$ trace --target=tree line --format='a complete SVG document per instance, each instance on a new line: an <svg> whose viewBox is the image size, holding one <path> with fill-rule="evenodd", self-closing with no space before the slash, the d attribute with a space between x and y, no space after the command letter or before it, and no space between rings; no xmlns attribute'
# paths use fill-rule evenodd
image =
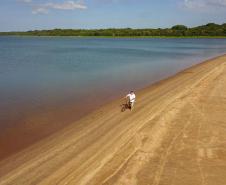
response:
<svg viewBox="0 0 226 185"><path fill-rule="evenodd" d="M226 23L222 24L208 23L208 24L200 26L189 28L187 26L183 25L176 25L171 28L166 28L150 29L152 28L143 29L121 28L123 29L118 28L100 29L64 29L42 30L36 30L21 32L0 32L0 35L10 35L33 36L92 36L96 37L100 36L105 37L226 37Z"/></svg>

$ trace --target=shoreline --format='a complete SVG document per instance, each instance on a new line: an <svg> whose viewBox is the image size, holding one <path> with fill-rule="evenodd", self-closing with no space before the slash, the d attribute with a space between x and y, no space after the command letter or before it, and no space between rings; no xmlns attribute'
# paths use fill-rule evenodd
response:
<svg viewBox="0 0 226 185"><path fill-rule="evenodd" d="M78 121L101 109L116 101L120 101L120 97L126 95L122 93L116 95L109 98L105 96L103 102L96 102L91 105L80 107L76 106L76 102L73 102L59 105L60 107L51 106L49 111L47 104L44 112L39 110L34 110L32 113L26 112L27 114L24 118L20 118L19 122L15 122L15 126L7 128L0 134L0 146L2 149L0 152L0 161L5 159L10 156L15 154L40 141L50 136L55 133L59 132L66 127L66 128L71 125L75 125ZM165 81L169 78L176 76L181 72L191 67L183 69L169 75L166 75L157 80L152 79L152 84L133 90L138 90L138 93L144 89L150 88L161 83ZM76 114L72 113L76 111ZM33 124L28 124L31 122ZM199 63L206 62L204 61ZM52 110L54 107L54 111Z"/></svg>
<svg viewBox="0 0 226 185"><path fill-rule="evenodd" d="M3 152L0 156L0 161L8 158L9 157L14 155L21 151L25 150L31 146L44 140L51 136L56 134L67 128L72 126L72 127L76 126L76 124L98 112L112 104L118 103L123 100L119 94L115 98L111 98L100 103L96 106L91 107L90 110L83 111L82 110L81 115L71 116L71 118L68 118L69 122L65 120L65 116L60 119L61 121L65 123L60 126L57 126L52 128L48 128L46 133L46 125L44 125L43 129L42 127L38 127L36 121L37 123L38 118L33 120L31 117L31 121L35 123L34 129L33 127L32 129L33 131L29 133L26 133L26 129L24 130L23 126L19 125L12 129L14 130L12 130L7 131L7 129L5 134L1 135L1 145L4 149L4 154ZM138 96L142 96L143 92L151 90L157 86L161 85L170 80L177 77L179 75L185 71L189 70L197 66L205 64L205 63L216 59L221 57L226 56L226 54L225 54L206 60L177 72L174 74L156 81L151 84L137 90L136 93ZM77 109L77 108L76 106L75 108L73 104L71 105L65 105L60 108L61 111L63 111L63 107L67 110L70 106L72 110ZM16 137L17 138L17 146L12 148L14 141L15 143L14 137ZM20 141L21 134L17 134L21 132L26 134L27 136L21 139ZM33 138L32 133L33 135L34 131L40 133ZM43 112L42 114L34 114L33 117L42 116ZM19 142L22 144L18 144Z"/></svg>
<svg viewBox="0 0 226 185"><path fill-rule="evenodd" d="M226 36L59 36L45 36L39 35L41 36L35 35L0 35L0 37L32 37L49 38L82 38L101 38L105 39L109 38L116 39L124 39L122 38L129 39L149 38L158 39L226 39Z"/></svg>
<svg viewBox="0 0 226 185"><path fill-rule="evenodd" d="M0 161L0 185L6 185L15 183L24 185L33 183L48 184L65 184L87 184L92 181L95 184L132 184L136 182L141 182L138 184L144 184L148 182L171 182L172 175L169 175L169 171L173 168L178 169L180 177L185 176L184 182L193 179L196 183L200 181L200 176L196 177L197 171L192 171L188 173L180 171L182 164L182 168L193 169L196 164L200 162L196 160L197 154L202 162L207 161L204 165L217 166L217 161L226 162L224 146L218 144L225 139L223 127L226 125L224 115L226 109L224 97L226 78L225 72L226 68L226 55L222 55L202 62L179 72L176 74L151 85L136 92L137 100L134 111L129 111L121 112L121 106L124 102L123 99L117 99L99 108L81 119L33 145L4 160ZM207 158L203 155L204 146L196 144L205 142L206 138L214 146L222 153L216 153L207 149ZM219 175L221 179L213 181L218 185L225 178L216 171L215 175ZM182 139L186 147L182 150L177 151L177 144L180 149ZM226 170L226 167L220 163L217 169ZM207 169L204 173L213 175L213 171ZM150 170L155 176L146 179L146 176L151 175ZM174 164L173 161L180 161L184 162L181 164ZM163 162L166 157L171 163ZM164 164L164 172L161 166L155 164ZM132 178L126 178L129 173ZM171 157L169 150L174 154ZM205 125L201 127L199 123ZM204 114L205 120L201 115ZM207 179L209 183L211 179ZM187 184L183 182L179 184Z"/></svg>

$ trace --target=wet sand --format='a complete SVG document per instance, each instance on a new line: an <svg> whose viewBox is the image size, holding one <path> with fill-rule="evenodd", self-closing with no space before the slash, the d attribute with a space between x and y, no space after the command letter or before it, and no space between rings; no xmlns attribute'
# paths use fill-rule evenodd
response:
<svg viewBox="0 0 226 185"><path fill-rule="evenodd" d="M117 95L112 95L108 97L109 93L108 94L104 93L102 94L100 93L94 97L96 101L90 100L93 97L90 97L85 100L81 99L78 101L73 100L70 102L58 102L54 104L48 104L50 103L43 104L39 107L33 106L32 108L30 101L28 104L24 103L19 107L11 106L6 110L1 110L0 120L1 124L0 127L0 161L41 140L69 125L80 119L91 112L98 108L102 105L113 100L114 99L120 97Z"/></svg>
<svg viewBox="0 0 226 185"><path fill-rule="evenodd" d="M137 102L133 111L126 110L122 113L123 99L119 99L99 109L71 125L16 154L0 162L0 185L51 185L62 184L73 185L77 184L88 185L92 184L139 185L161 185L165 184L182 185L198 185L203 184L208 185L223 185L226 181L226 134L226 121L225 117L226 107L226 55L207 61L183 71L176 75L137 92Z"/></svg>

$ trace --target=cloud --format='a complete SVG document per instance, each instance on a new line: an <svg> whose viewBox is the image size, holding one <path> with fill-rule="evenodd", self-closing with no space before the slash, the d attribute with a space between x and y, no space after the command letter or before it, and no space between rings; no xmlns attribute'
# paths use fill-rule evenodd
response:
<svg viewBox="0 0 226 185"><path fill-rule="evenodd" d="M209 0L207 1L208 5L223 7L226 7L226 0Z"/></svg>
<svg viewBox="0 0 226 185"><path fill-rule="evenodd" d="M184 0L184 4L186 8L191 9L200 9L200 8L204 9L208 9L216 7L226 8L226 0Z"/></svg>
<svg viewBox="0 0 226 185"><path fill-rule="evenodd" d="M52 9L67 10L81 9L85 9L88 8L84 5L80 3L77 3L73 1L65 1L67 2L59 3L47 3L42 6L46 7L48 9Z"/></svg>
<svg viewBox="0 0 226 185"><path fill-rule="evenodd" d="M47 14L48 13L48 9L41 7L36 7L32 10L32 14Z"/></svg>
<svg viewBox="0 0 226 185"><path fill-rule="evenodd" d="M87 6L84 5L83 1L78 1L76 2L71 0L65 1L61 3L45 2L47 3L37 4L33 3L33 0L17 0L17 1L25 3L27 3L31 4L32 8L32 13L35 14L45 14L49 13L49 11L54 9L57 10L70 10L83 9L87 9Z"/></svg>
<svg viewBox="0 0 226 185"><path fill-rule="evenodd" d="M25 3L31 3L33 1L31 0L17 0L17 1Z"/></svg>
<svg viewBox="0 0 226 185"><path fill-rule="evenodd" d="M204 8L205 6L205 4L203 0L184 0L184 4L186 8L191 9L195 9Z"/></svg>

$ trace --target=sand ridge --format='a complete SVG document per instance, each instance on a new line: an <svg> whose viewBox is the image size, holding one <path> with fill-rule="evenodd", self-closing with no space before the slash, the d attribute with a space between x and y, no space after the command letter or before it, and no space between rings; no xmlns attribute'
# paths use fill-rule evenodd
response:
<svg viewBox="0 0 226 185"><path fill-rule="evenodd" d="M226 110L226 56L224 55L195 66L181 72L174 76L153 85L138 92L135 108L132 112L128 110L121 112L121 105L125 103L123 99L117 100L101 108L59 132L20 152L0 162L0 185L67 185L98 185L102 184L129 185L159 185L163 184L182 185L192 184L215 185L223 185L226 181L226 137L225 133L226 121L224 117Z"/></svg>

